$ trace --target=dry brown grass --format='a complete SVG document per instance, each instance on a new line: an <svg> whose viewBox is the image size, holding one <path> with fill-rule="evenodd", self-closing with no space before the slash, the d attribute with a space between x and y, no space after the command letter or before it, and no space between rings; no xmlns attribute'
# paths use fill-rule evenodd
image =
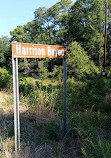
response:
<svg viewBox="0 0 111 158"><path fill-rule="evenodd" d="M7 115L11 113L12 113L13 109L13 104L12 100L13 102L13 98L12 94L8 94L10 93L4 91L0 91L0 114L2 111L2 114L7 114Z"/></svg>
<svg viewBox="0 0 111 158"><path fill-rule="evenodd" d="M27 115L25 116L29 115L27 116L35 115L36 117L36 122L41 123L49 123L53 121L57 124L61 124L59 123L61 122L58 116L56 115L55 114L53 111L49 111L48 109L44 107L45 108L40 108L34 111L35 110L32 110L28 109L28 110L24 112L24 116Z"/></svg>
<svg viewBox="0 0 111 158"><path fill-rule="evenodd" d="M13 156L11 155L14 155L14 138L7 138L6 140L2 140L2 137L0 140L0 150L1 148L0 157L3 158L12 158Z"/></svg>
<svg viewBox="0 0 111 158"><path fill-rule="evenodd" d="M26 101L22 102L21 100L20 105L20 109L21 129L21 153L19 157L14 155L14 146L13 125L13 109L14 111L13 104L13 95L8 93L4 91L0 92L0 112L1 116L0 121L0 137L1 135L0 144L0 158L59 158L71 158L70 153L66 153L67 148L65 148L65 138L63 141L61 132L57 140L55 138L51 140L50 141L50 136L48 139L47 136L47 130L44 130L46 125L53 121L54 123L58 125L58 127L61 127L61 122L58 116L54 114L54 110L50 111L44 106L42 106L35 110L30 109ZM77 157L73 155L76 155L74 145L74 147L69 150L74 150L72 157ZM38 143L38 139L35 138L40 137L41 137L42 141L42 143ZM44 142L46 141L45 138L49 142ZM73 146L73 145L74 144L70 145Z"/></svg>
<svg viewBox="0 0 111 158"><path fill-rule="evenodd" d="M37 111L31 110L26 106L26 102L22 103L20 101L20 113L21 119L25 119L24 120L31 130L32 127L31 133L32 137L37 133L33 133L33 127L35 123L49 123L52 121L56 120L56 122L58 122L57 115L56 117L52 111L49 112L45 107L42 107L42 108L35 110ZM1 119L3 126L3 130L0 131L0 135L2 135L10 128L9 125L12 124L13 120L13 110L14 112L13 103L13 94L10 94L4 91L1 91L0 94L0 113L3 118L3 120ZM53 158L52 149L50 145L38 145L32 144L29 143L24 146L21 141L21 153L20 158L43 158L47 157L49 158ZM16 158L16 156L14 154L14 137L9 137L5 138L5 139L1 137L0 142L0 158ZM36 120L36 122L32 122L35 120L30 121L33 115L35 116ZM33 151L32 153L32 149L33 147ZM11 118L8 117L12 116L11 117ZM25 131L26 133L28 132L26 131ZM23 126L22 128L24 128Z"/></svg>
<svg viewBox="0 0 111 158"><path fill-rule="evenodd" d="M11 96L11 94L9 94L9 93L4 91L0 91L0 106L4 106L4 105L8 100L9 102L9 100Z"/></svg>
<svg viewBox="0 0 111 158"><path fill-rule="evenodd" d="M19 109L21 114L25 115L23 116L27 116L31 117L29 116L34 115L36 116L36 121L40 123L48 123L52 121L55 121L57 124L61 122L60 121L57 115L54 115L56 114L52 111L49 111L46 107L42 106L35 110L30 109L29 106L28 107L26 102L24 103L20 103L20 109ZM13 94L10 94L4 91L0 91L0 113L5 115L12 114L13 114L14 110L13 99Z"/></svg>
<svg viewBox="0 0 111 158"><path fill-rule="evenodd" d="M0 113L3 113L4 115L7 114L5 115L12 114L14 110L13 98L13 94L11 93L9 93L5 91L0 91ZM26 103L19 103L20 105L20 113L23 113L27 111Z"/></svg>
<svg viewBox="0 0 111 158"><path fill-rule="evenodd" d="M54 158L53 154L53 150L50 145L41 145L43 146L39 146L38 149L37 147L35 153L33 154L33 158Z"/></svg>

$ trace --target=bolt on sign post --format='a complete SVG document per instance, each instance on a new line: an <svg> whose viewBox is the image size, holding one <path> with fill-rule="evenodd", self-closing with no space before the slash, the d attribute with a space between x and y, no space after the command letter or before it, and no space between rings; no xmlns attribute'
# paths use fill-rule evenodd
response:
<svg viewBox="0 0 111 158"><path fill-rule="evenodd" d="M32 44L28 43L24 43L12 42L12 54L13 72L13 84L14 102L14 125L15 143L15 152L19 154L20 154L20 127L19 110L19 91L18 74L18 58L52 58L50 59L57 58L63 58L63 118L64 126L63 124L64 133L64 137L65 137L67 132L66 127L66 123L67 119L66 115L67 115L66 109L67 103L67 83L66 85L67 77L67 69L66 52L66 48L65 46L49 45Z"/></svg>

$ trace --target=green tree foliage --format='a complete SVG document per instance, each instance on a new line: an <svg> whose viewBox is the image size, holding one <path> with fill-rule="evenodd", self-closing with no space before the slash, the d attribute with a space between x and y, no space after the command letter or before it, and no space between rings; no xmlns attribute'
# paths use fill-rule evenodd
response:
<svg viewBox="0 0 111 158"><path fill-rule="evenodd" d="M68 11L71 6L71 0L60 0L62 1L58 2L53 6L49 8L41 7L35 10L34 15L34 19L32 22L28 22L26 25L22 26L17 26L14 30L10 32L12 37L11 36L11 41L24 42L28 43L47 44L61 44L61 46L64 42L64 32L66 31L65 27L66 23L68 20ZM25 64L27 68L28 66L31 61L29 58L27 65L26 63L22 65L21 63L21 68L25 66ZM47 65L50 65L50 61L48 59L47 61ZM57 66L59 64L58 59L56 62ZM33 67L37 66L37 65L34 59L35 66ZM22 62L23 64L23 60L21 60ZM28 69L30 69L29 67ZM25 68L24 70L26 70ZM36 68L37 70L37 67Z"/></svg>
<svg viewBox="0 0 111 158"><path fill-rule="evenodd" d="M11 41L24 42L25 38L25 31L23 26L16 26L18 27L9 33L12 35Z"/></svg>
<svg viewBox="0 0 111 158"><path fill-rule="evenodd" d="M111 6L111 1L108 1L108 15L109 19L108 24L107 30L108 28L108 34L107 38L108 38L107 42L107 46L108 58L108 66L111 66L111 8L110 10Z"/></svg>
<svg viewBox="0 0 111 158"><path fill-rule="evenodd" d="M77 0L72 6L71 0L61 0L51 7L49 8L44 7L40 7L34 11L34 20L30 22L23 26L19 26L12 31L11 32L11 36L12 34L11 40L21 42L45 44L51 44L68 45L73 41L77 41L90 57L96 64L98 66L102 68L103 59L104 47L104 37L105 15L105 0ZM108 43L107 47L108 57L110 60L111 44L110 46L111 36L111 15L110 10L111 2L109 2L108 19ZM50 71L50 62L48 59L45 63L45 64ZM33 65L31 69L35 68L37 69L37 64L34 59L33 61ZM55 64L58 65L62 65L62 61L55 60ZM32 62L32 60L28 59L27 65ZM28 70L30 71L30 67Z"/></svg>
<svg viewBox="0 0 111 158"><path fill-rule="evenodd" d="M71 5L71 1L69 0L60 0L62 1L58 2L53 6L49 8L48 9L44 7L40 8L39 8L34 12L35 16L35 21L41 23L42 28L45 32L46 36L46 40L48 40L48 44L56 44L56 43L58 44L63 43L63 34L66 20L65 22L65 20L68 15L68 11Z"/></svg>
<svg viewBox="0 0 111 158"><path fill-rule="evenodd" d="M77 42L73 42L69 45L68 50L68 73L70 76L70 77L74 76L73 77L78 79L82 79L87 76L91 76L94 75L94 74L99 72L98 68L96 67L94 63L87 54L81 46Z"/></svg>
<svg viewBox="0 0 111 158"><path fill-rule="evenodd" d="M9 40L6 36L2 36L0 39L0 66L4 66L9 67L11 66L11 61L10 56L11 58L10 44Z"/></svg>
<svg viewBox="0 0 111 158"><path fill-rule="evenodd" d="M12 83L12 79L7 70L3 68L0 68L0 89L5 88L9 87L7 88L9 88L10 84Z"/></svg>
<svg viewBox="0 0 111 158"><path fill-rule="evenodd" d="M63 38L63 34L66 30L65 31L65 26L68 20L68 10L70 9L71 5L71 0L60 0L62 1L58 2L53 6L49 8L41 7L35 10L34 15L34 19L32 22L28 22L26 25L22 26L19 26L9 33L12 35L11 41L26 42L36 43L45 44L62 44L64 40Z"/></svg>
<svg viewBox="0 0 111 158"><path fill-rule="evenodd" d="M100 63L102 58L104 47L103 49L104 43L104 34L105 16L105 0L77 0L75 4L72 7L69 16L70 16L69 23L69 33L70 41L73 40L75 40L80 43L92 58L95 62L99 62Z"/></svg>

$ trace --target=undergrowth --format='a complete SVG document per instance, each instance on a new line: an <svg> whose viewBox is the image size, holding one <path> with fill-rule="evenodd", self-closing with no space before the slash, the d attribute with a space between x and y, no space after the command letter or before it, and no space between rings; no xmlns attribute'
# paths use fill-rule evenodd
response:
<svg viewBox="0 0 111 158"><path fill-rule="evenodd" d="M21 157L28 158L38 154L44 156L49 155L49 157L67 157L78 157L78 158L82 156L88 158L96 157L99 158L104 158L111 157L111 145L110 141L111 137L111 124L110 126L111 118L111 108L110 104L111 100L111 78L104 78L100 76L96 76L94 80L77 81L70 77L67 81L67 114L68 118L67 127L67 134L66 138L63 138L63 124L62 120L63 116L63 83L59 81L54 83L51 79L46 81L32 78L27 78L19 75L20 98L21 112L20 119L21 117ZM0 121L1 127L1 132L0 130L1 138L0 153L2 158L6 157L10 158L14 153L13 113L12 110L13 99L12 94L9 99L4 98L7 101L2 101ZM8 107L8 112L4 112L4 108ZM4 86L5 90L8 89L7 86ZM8 146L10 143L11 147Z"/></svg>

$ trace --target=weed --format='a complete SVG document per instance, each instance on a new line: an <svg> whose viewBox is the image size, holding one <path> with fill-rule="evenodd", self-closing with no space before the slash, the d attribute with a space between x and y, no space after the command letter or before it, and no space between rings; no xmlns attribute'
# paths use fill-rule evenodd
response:
<svg viewBox="0 0 111 158"><path fill-rule="evenodd" d="M83 146L82 151L86 158L93 158L91 157L99 158L107 158L111 157L111 142L109 141L107 141L99 139L100 140L92 141L92 140L85 142L82 143Z"/></svg>

